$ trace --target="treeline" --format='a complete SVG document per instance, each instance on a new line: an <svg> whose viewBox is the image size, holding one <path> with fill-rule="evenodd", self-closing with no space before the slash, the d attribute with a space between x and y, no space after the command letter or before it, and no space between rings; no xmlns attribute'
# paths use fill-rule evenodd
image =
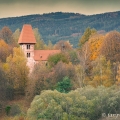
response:
<svg viewBox="0 0 120 120"><path fill-rule="evenodd" d="M80 38L84 31L88 26L92 28L94 28L98 31L104 31L108 32L112 30L115 30L120 31L120 21L119 23L120 17L120 12L118 11L119 12L103 13L105 14L92 15L86 16L86 15L70 13L61 13L63 12L52 13L40 15L31 15L18 17L10 18L6 18L0 19L0 29L5 26L9 26L12 31L14 31L18 28L21 29L22 25L28 23L26 24L30 24L34 27L32 28L38 28L40 33L46 44L47 44L49 40L51 40L53 44L54 44L60 40L70 40L70 42L75 46L73 47L77 47L78 39Z"/></svg>

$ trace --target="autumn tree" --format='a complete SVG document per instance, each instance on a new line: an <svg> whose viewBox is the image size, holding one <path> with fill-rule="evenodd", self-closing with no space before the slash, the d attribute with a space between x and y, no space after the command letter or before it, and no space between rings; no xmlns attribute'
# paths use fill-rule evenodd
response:
<svg viewBox="0 0 120 120"><path fill-rule="evenodd" d="M103 85L107 87L111 86L115 83L114 82L112 71L112 70L111 66L112 68L110 61L107 61L105 57L101 56L100 57L95 60L97 61L94 61L92 73L92 81L91 81L88 83L96 87L100 85Z"/></svg>
<svg viewBox="0 0 120 120"><path fill-rule="evenodd" d="M76 81L77 79L76 84L76 88L80 88L85 86L85 82L84 84L85 80L85 73L84 69L82 65L79 64L75 66L75 71Z"/></svg>
<svg viewBox="0 0 120 120"><path fill-rule="evenodd" d="M7 100L6 94L7 88L7 78L4 70L3 67L2 63L0 61L0 115L3 114L4 108L6 106Z"/></svg>
<svg viewBox="0 0 120 120"><path fill-rule="evenodd" d="M26 65L26 61L27 62L23 52L19 49L21 48L14 48L13 51L13 55L10 55L7 59L6 63L4 65L4 69L6 72L8 80L9 85L15 89L16 90L20 90L21 93L25 93L25 89L28 78L29 69L28 68Z"/></svg>
<svg viewBox="0 0 120 120"><path fill-rule="evenodd" d="M34 67L34 68L30 76L31 83L30 81L28 88L29 86L29 90L28 90L30 94L37 95L35 94L40 94L41 91L47 89L51 89L52 84L53 85L52 81L53 82L51 78L51 73L49 69L44 65L40 64L42 63L37 63ZM34 88L30 89L31 85L33 87Z"/></svg>
<svg viewBox="0 0 120 120"><path fill-rule="evenodd" d="M4 70L2 66L2 63L0 63L0 102L3 101L6 99L6 92L7 84L7 80ZM1 104L2 103L0 103L0 104Z"/></svg>
<svg viewBox="0 0 120 120"><path fill-rule="evenodd" d="M100 51L102 43L103 42L105 37L104 36L104 35L96 33L97 34L92 35L92 38L91 36L89 40L90 46L89 44L90 48L90 60L92 60L92 61L96 59L100 54Z"/></svg>
<svg viewBox="0 0 120 120"><path fill-rule="evenodd" d="M79 44L78 44L80 48L81 48L84 43L88 41L91 36L95 33L96 33L96 30L94 29L92 29L88 27L88 29L87 27L84 33L79 41Z"/></svg>
<svg viewBox="0 0 120 120"><path fill-rule="evenodd" d="M115 81L117 85L120 85L120 63L118 63L120 62L116 63L117 67L116 80L117 81Z"/></svg>
<svg viewBox="0 0 120 120"><path fill-rule="evenodd" d="M83 78L82 76L83 80L81 80L85 82L83 83L85 83L86 80L90 78L88 76L90 73L90 66L91 68L90 61L90 54L91 56L90 50L90 46L88 45L90 45L89 41L87 41L78 52L78 57L80 62L81 68L83 72ZM84 84L84 85L85 85L85 84Z"/></svg>
<svg viewBox="0 0 120 120"><path fill-rule="evenodd" d="M67 64L60 61L61 62L59 62L54 66L53 70L53 74L54 78L52 79L55 79L56 83L61 81L61 79L62 81L64 77L67 76L71 79L72 84L74 84L75 75L75 71L74 67L71 63Z"/></svg>
<svg viewBox="0 0 120 120"><path fill-rule="evenodd" d="M9 27L5 26L6 27L3 27L0 33L0 38L4 40L6 43L10 44L14 41L11 40L13 40L12 36L12 32Z"/></svg>
<svg viewBox="0 0 120 120"><path fill-rule="evenodd" d="M72 50L72 46L69 41L64 41L62 40L58 42L54 45L54 49L58 49L62 51L65 51Z"/></svg>
<svg viewBox="0 0 120 120"><path fill-rule="evenodd" d="M105 56L107 60L109 60L113 62L120 61L120 33L116 31L112 31L112 32L107 33L105 37L105 39L102 44L101 48L100 52L101 50L101 54Z"/></svg>
<svg viewBox="0 0 120 120"><path fill-rule="evenodd" d="M6 44L4 40L0 40L0 60L3 62L5 62L7 57L12 53L12 48L7 44Z"/></svg>

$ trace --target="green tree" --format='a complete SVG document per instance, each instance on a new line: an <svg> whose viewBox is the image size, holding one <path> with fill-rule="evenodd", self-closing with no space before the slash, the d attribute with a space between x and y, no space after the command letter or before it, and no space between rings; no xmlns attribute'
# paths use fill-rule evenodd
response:
<svg viewBox="0 0 120 120"><path fill-rule="evenodd" d="M80 48L81 48L84 43L88 41L91 36L92 35L97 32L95 29L91 29L89 26L88 29L87 27L84 33L79 41L79 44L78 44Z"/></svg>
<svg viewBox="0 0 120 120"><path fill-rule="evenodd" d="M20 34L20 29L16 29L12 36L13 38L13 43L15 47L18 47L19 46L18 42Z"/></svg>
<svg viewBox="0 0 120 120"><path fill-rule="evenodd" d="M53 45L51 41L49 39L47 48L50 50L54 49L53 48Z"/></svg>
<svg viewBox="0 0 120 120"><path fill-rule="evenodd" d="M72 86L71 81L67 76L65 77L64 77L62 81L58 82L56 86L56 90L58 90L58 91L63 93L67 93L71 90Z"/></svg>
<svg viewBox="0 0 120 120"><path fill-rule="evenodd" d="M101 118L102 118L102 113L106 113L106 115L109 113L114 114L112 113L116 114L119 113L120 107L120 99L119 88L116 86L109 87L100 86L96 88L95 88L91 86L85 86L87 87L80 88L72 91L66 94L67 93L61 93L57 91L53 91L49 90L44 91L39 95L36 96L32 102L30 107L27 112L27 115L30 120L36 119L40 120L44 119L45 120L53 119L51 120L97 120Z"/></svg>
<svg viewBox="0 0 120 120"><path fill-rule="evenodd" d="M57 53L59 54L55 54L48 57L48 62L50 66L51 67L52 67L57 64L57 63L61 61L65 63L69 63L69 60L66 55L62 53Z"/></svg>
<svg viewBox="0 0 120 120"><path fill-rule="evenodd" d="M69 54L66 56L69 56L69 61L73 64L78 64L79 63L78 54L77 56L77 51L75 50L71 50L69 51L65 54Z"/></svg>
<svg viewBox="0 0 120 120"><path fill-rule="evenodd" d="M37 28L33 29L33 30L36 40L35 49L44 49L45 44L40 35L38 28Z"/></svg>

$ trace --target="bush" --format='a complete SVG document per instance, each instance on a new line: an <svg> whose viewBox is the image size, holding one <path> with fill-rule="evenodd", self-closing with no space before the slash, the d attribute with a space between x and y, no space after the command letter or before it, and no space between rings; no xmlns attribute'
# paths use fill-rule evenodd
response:
<svg viewBox="0 0 120 120"><path fill-rule="evenodd" d="M21 113L21 111L18 105L12 105L11 108L9 115L11 116L15 116Z"/></svg>
<svg viewBox="0 0 120 120"><path fill-rule="evenodd" d="M8 105L5 109L6 113L6 115L9 115L11 107L9 106Z"/></svg>

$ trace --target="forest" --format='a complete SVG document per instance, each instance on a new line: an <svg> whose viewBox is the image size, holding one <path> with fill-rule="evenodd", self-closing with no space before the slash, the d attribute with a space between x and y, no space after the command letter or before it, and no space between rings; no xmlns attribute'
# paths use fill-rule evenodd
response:
<svg viewBox="0 0 120 120"><path fill-rule="evenodd" d="M78 47L78 41L79 39L82 35L87 27L95 28L97 31L105 33L113 30L116 30L120 32L120 11L116 11L118 12L110 12L102 14L90 15L85 15L77 13L64 13L60 12L44 14L40 15L39 14L35 15L31 15L18 17L6 18L1 18L0 21L0 28L1 30L4 26L8 26L13 32L17 29L19 28L21 31L22 26L25 24L31 24L33 28L38 28L41 35L46 44L48 44L48 41L51 40L53 44L56 44L58 41L63 40L69 40L72 45L73 43L74 48Z"/></svg>
<svg viewBox="0 0 120 120"><path fill-rule="evenodd" d="M88 27L84 32L81 37L78 41L78 47L73 49L73 45L68 41L61 40L54 44L49 40L47 45L40 35L38 27L33 29L35 37L37 42L34 49L43 49L45 50L60 49L61 53L56 54L49 56L48 60L46 65L42 65L41 62L35 65L33 71L30 73L27 65L26 64L27 60L20 48L17 42L19 38L20 33L20 29L17 29L13 32L8 26L4 26L0 31L0 116L1 120L102 120L106 119L110 120L107 114L120 114L120 74L120 32L116 30L105 33L99 33L96 29ZM119 120L120 116L110 116L114 119ZM64 47L60 46L64 45Z"/></svg>

